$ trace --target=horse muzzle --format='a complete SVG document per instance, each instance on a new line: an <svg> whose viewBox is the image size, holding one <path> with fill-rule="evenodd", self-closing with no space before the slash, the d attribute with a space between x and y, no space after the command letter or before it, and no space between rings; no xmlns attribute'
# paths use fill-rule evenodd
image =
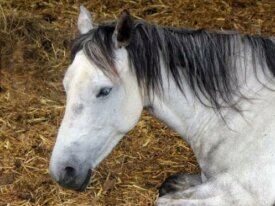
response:
<svg viewBox="0 0 275 206"><path fill-rule="evenodd" d="M56 168L52 165L50 165L50 174L55 181L61 186L65 188L77 191L84 191L88 185L92 174L91 169L82 170L84 169L82 168L81 170L71 166L61 167L60 167L56 170L55 171Z"/></svg>
<svg viewBox="0 0 275 206"><path fill-rule="evenodd" d="M72 167L69 167L65 168L63 176L59 181L57 181L62 187L73 190L81 192L82 191L84 191L89 183L91 176L91 171L90 168L87 172L86 177L84 175L84 179L81 177L80 179L83 179L83 181L79 181L79 178L76 174L75 175L74 169L70 168Z"/></svg>

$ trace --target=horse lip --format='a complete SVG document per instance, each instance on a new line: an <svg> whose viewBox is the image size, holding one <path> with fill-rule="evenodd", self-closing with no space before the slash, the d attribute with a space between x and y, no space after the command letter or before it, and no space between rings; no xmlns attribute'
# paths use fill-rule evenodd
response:
<svg viewBox="0 0 275 206"><path fill-rule="evenodd" d="M76 191L81 192L85 190L88 185L89 184L92 172L91 169L89 169L86 177L83 183L82 184Z"/></svg>

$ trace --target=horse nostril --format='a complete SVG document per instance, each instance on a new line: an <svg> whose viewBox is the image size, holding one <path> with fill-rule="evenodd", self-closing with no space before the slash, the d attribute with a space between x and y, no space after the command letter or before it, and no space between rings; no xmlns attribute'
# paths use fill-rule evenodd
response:
<svg viewBox="0 0 275 206"><path fill-rule="evenodd" d="M69 167L69 166L65 168L65 175L66 179L70 179L74 178L76 174L76 170L72 167Z"/></svg>

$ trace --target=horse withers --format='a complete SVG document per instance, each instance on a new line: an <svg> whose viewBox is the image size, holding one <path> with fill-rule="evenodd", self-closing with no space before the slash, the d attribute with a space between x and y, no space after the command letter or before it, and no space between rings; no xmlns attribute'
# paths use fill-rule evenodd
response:
<svg viewBox="0 0 275 206"><path fill-rule="evenodd" d="M274 85L275 63L275 42L270 38L223 32L211 32L200 30L179 29L154 25L138 20L134 20L127 11L123 11L119 20L94 25L88 10L82 6L77 24L81 35L75 39L72 48L72 62L65 75L63 83L67 96L66 110L58 134L50 162L50 172L53 179L66 188L83 191L87 186L91 176L91 172L111 151L126 133L134 127L140 118L143 108L147 108L150 112L180 134L192 147L201 169L201 175L180 174L170 177L163 184L160 190L160 197L156 200L157 205L215 206L248 205L271 205L275 203L275 111L274 106L275 98Z"/></svg>

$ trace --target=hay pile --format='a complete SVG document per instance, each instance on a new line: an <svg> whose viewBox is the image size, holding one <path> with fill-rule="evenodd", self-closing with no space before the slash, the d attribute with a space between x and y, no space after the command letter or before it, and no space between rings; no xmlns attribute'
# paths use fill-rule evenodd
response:
<svg viewBox="0 0 275 206"><path fill-rule="evenodd" d="M62 189L53 182L48 173L48 163L59 124L63 116L65 98L61 83L64 72L69 63L69 48L70 42L77 33L75 24L78 13L78 8L81 2L93 12L93 16L96 21L116 18L124 7L129 9L136 18L142 18L148 21L165 25L198 28L238 30L247 33L260 33L264 35L275 35L275 9L274 0L214 0L210 1L190 0L161 0L139 1L123 0L119 1L107 0L93 0L86 2L75 0L49 1L35 0L1 0L0 5L0 120L0 205L148 205L152 205L157 195L158 188L167 176L179 172L197 173L199 170L192 152L184 142L164 125L145 113L135 129L128 134L112 153L100 166L94 174L93 182L85 193L77 193Z"/></svg>

